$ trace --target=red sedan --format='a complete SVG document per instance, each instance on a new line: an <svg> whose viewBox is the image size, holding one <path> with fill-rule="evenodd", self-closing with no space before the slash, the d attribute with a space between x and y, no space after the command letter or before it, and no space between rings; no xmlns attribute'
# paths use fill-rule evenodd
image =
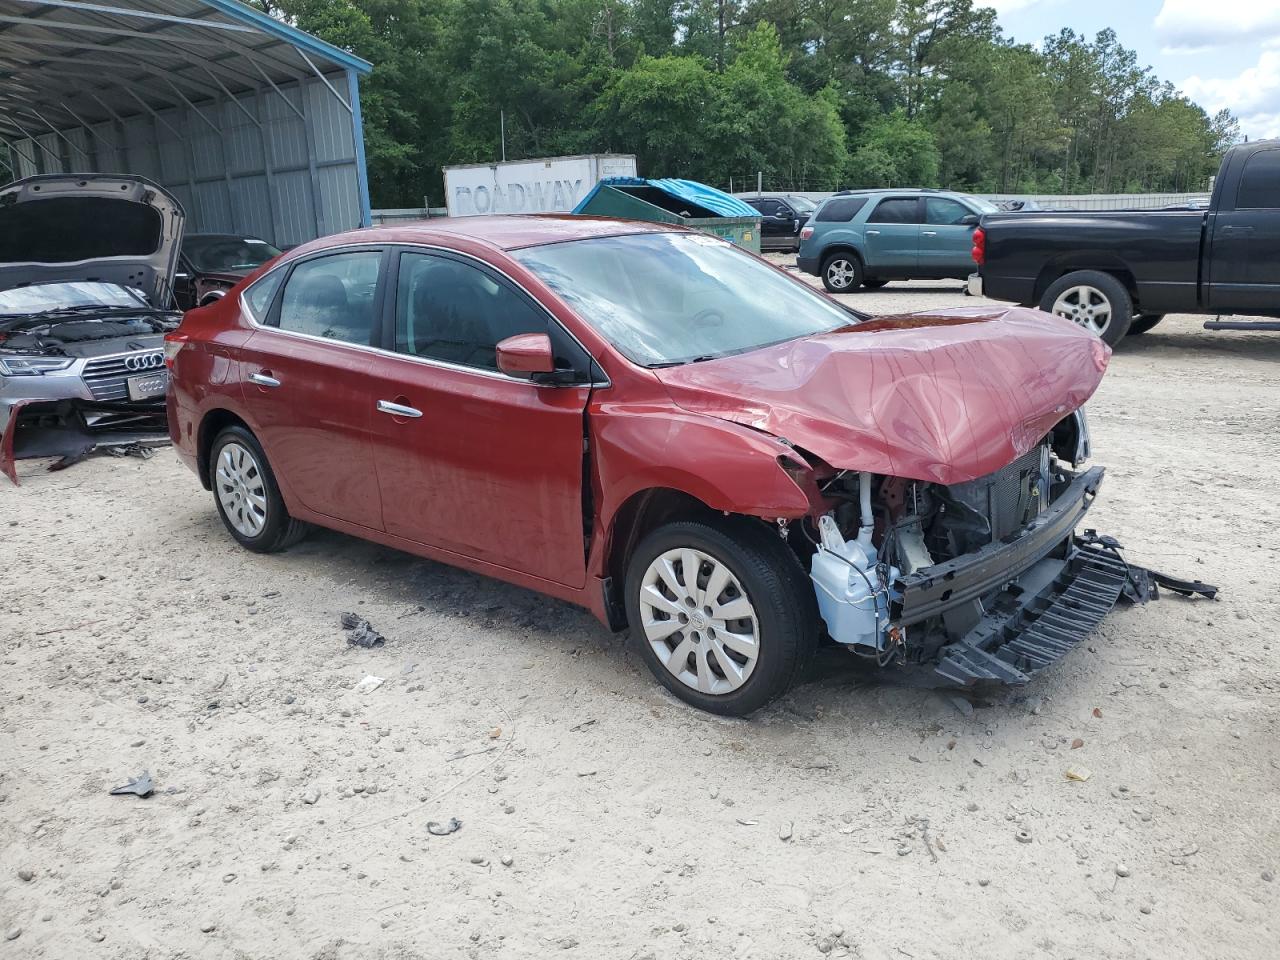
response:
<svg viewBox="0 0 1280 960"><path fill-rule="evenodd" d="M819 642L833 641L881 664L930 671L938 683L1024 682L1092 630L1120 594L1125 570L1111 551L1073 535L1101 481L1102 469L1077 470L1088 444L1081 406L1100 382L1110 351L1085 330L1020 308L960 310L871 321L760 259L712 237L666 226L576 217L492 217L360 230L313 241L264 266L214 305L191 311L165 344L173 379L167 409L174 444L208 489L231 536L252 551L280 551L316 524L499 578L585 606L613 629L629 626L646 661L669 690L698 707L725 714L749 713L788 688Z"/></svg>

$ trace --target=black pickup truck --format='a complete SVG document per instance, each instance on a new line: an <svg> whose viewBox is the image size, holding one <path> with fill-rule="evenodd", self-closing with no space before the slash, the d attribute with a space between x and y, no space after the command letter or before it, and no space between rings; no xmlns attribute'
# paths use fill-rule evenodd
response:
<svg viewBox="0 0 1280 960"><path fill-rule="evenodd" d="M1143 333L1155 326L1167 312L1280 317L1280 139L1234 146L1223 158L1208 209L1088 212L1028 212L984 215L974 235L973 255L979 269L970 279L968 292L1039 308L1071 319L1093 330L1112 346L1128 334ZM1207 321L1206 329L1280 329L1280 323L1261 321Z"/></svg>

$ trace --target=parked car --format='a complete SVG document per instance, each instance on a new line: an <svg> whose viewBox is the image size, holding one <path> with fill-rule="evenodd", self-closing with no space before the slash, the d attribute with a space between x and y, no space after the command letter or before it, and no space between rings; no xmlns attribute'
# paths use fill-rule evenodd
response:
<svg viewBox="0 0 1280 960"><path fill-rule="evenodd" d="M1114 345L1127 335L1143 334L1157 325L1167 313L1234 314L1280 318L1280 158L1280 139L1239 145L1226 152L1217 176L1208 210L1183 210L1052 213L985 216L974 238L974 257L978 266L969 283L970 292L1027 305L1070 319ZM1221 321L1206 323L1209 329L1280 329L1277 322Z"/></svg>
<svg viewBox="0 0 1280 960"><path fill-rule="evenodd" d="M16 483L15 459L56 456L72 461L99 446L130 443L166 433L164 398L168 377L163 360L163 334L177 327L180 315L167 309L184 219L181 205L160 186L136 176L76 174L29 177L0 189L0 470Z"/></svg>
<svg viewBox="0 0 1280 960"><path fill-rule="evenodd" d="M720 239L672 226L593 218L487 217L358 230L302 244L167 335L170 433L179 454L209 491L230 536L252 552L276 551L294 544L312 523L496 577L585 607L614 629L629 627L649 668L678 697L713 713L746 714L789 688L823 635L882 664L932 672L937 683L1025 682L1092 630L1121 594L1129 569L1107 548L1073 535L1099 488L1103 468L1081 469L1089 441L1081 407L1101 381L1110 350L1077 326L1021 309L963 309L872 320Z"/></svg>
<svg viewBox="0 0 1280 960"><path fill-rule="evenodd" d="M816 209L816 204L804 196L791 194L741 198L761 214L761 252L777 251L788 252L797 252L800 244L800 232Z"/></svg>
<svg viewBox="0 0 1280 960"><path fill-rule="evenodd" d="M200 233L187 235L182 244L179 269L175 277L174 296L180 309L186 310L205 305L224 295L226 291L263 264L281 254L281 250L262 239L233 234Z"/></svg>
<svg viewBox="0 0 1280 960"><path fill-rule="evenodd" d="M995 212L997 207L982 199L962 194L927 190L869 190L843 192L823 201L802 231L797 263L800 270L820 277L830 293L848 293L862 286L875 290L892 280L949 278L965 280L972 271L972 233L982 214Z"/></svg>

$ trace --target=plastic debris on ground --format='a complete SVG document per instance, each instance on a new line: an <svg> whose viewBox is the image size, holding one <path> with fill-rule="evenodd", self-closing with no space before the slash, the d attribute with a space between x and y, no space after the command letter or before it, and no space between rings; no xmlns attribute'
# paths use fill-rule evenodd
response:
<svg viewBox="0 0 1280 960"><path fill-rule="evenodd" d="M354 613L344 611L339 619L343 629L348 630L347 644L367 649L384 645L385 637L378 633L366 619Z"/></svg>
<svg viewBox="0 0 1280 960"><path fill-rule="evenodd" d="M366 675L355 687L355 692L362 694L368 693L374 691L384 683L384 679L370 675Z"/></svg>
<svg viewBox="0 0 1280 960"><path fill-rule="evenodd" d="M150 796L154 789L153 781L148 771L143 771L140 775L132 779L127 783L109 790L111 795L133 795L143 798Z"/></svg>
<svg viewBox="0 0 1280 960"><path fill-rule="evenodd" d="M426 826L428 833L435 836L447 836L458 831L462 825L461 821L456 818L452 818L444 824L434 821L428 822Z"/></svg>

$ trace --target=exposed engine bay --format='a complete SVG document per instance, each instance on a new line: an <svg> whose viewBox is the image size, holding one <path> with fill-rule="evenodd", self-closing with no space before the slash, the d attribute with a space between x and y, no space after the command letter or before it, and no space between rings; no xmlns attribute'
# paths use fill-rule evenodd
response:
<svg viewBox="0 0 1280 960"><path fill-rule="evenodd" d="M882 666L893 664L932 668L931 681L938 685L968 685L980 682L1024 683L1090 633L1121 598L1144 603L1163 585L1181 593L1214 596L1217 589L1197 582L1185 582L1128 565L1114 539L1076 531L1101 483L1104 469L1076 470L1088 455L1087 423L1079 410L1024 454L994 473L952 486L841 470L819 487L832 509L803 525L804 542L791 541L806 555L822 618L832 639Z"/></svg>

